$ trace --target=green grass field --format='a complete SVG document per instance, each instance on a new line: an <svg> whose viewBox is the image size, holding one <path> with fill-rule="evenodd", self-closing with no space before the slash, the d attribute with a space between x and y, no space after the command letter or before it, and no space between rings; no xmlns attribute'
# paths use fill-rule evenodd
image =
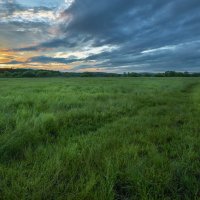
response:
<svg viewBox="0 0 200 200"><path fill-rule="evenodd" d="M20 199L32 199L36 200L43 199L52 200L56 199L77 200L123 200L135 199L154 200L199 199L200 189L200 78L83 78L53 79L0 79L0 199L16 200Z"/></svg>

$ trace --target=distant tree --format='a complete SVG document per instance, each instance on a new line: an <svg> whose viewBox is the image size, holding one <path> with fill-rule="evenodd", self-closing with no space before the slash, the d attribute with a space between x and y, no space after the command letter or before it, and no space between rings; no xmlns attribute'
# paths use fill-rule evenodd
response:
<svg viewBox="0 0 200 200"><path fill-rule="evenodd" d="M12 73L8 71L6 71L2 74L4 74L4 77L12 77Z"/></svg>
<svg viewBox="0 0 200 200"><path fill-rule="evenodd" d="M172 77L176 76L176 72L174 71L166 71L165 74L166 77Z"/></svg>
<svg viewBox="0 0 200 200"><path fill-rule="evenodd" d="M40 70L42 71L37 71L36 74L37 77L49 77L49 73L46 71L44 71Z"/></svg>
<svg viewBox="0 0 200 200"><path fill-rule="evenodd" d="M189 77L190 76L189 72L185 71L187 72L184 72L184 76Z"/></svg>
<svg viewBox="0 0 200 200"><path fill-rule="evenodd" d="M94 77L94 74L93 74L89 72L83 72L81 75L81 77Z"/></svg>
<svg viewBox="0 0 200 200"><path fill-rule="evenodd" d="M10 78L15 77L13 78L24 77L200 77L200 73L179 72L173 71L167 71L163 73L151 73L143 72L145 73L127 72L129 73L124 72L123 74L112 73L98 72L85 72L81 73L71 72L64 72L48 70L42 70L22 69L15 69L1 68L0 71L0 78Z"/></svg>
<svg viewBox="0 0 200 200"><path fill-rule="evenodd" d="M17 78L22 76L17 72L13 72L12 75L12 77Z"/></svg>
<svg viewBox="0 0 200 200"><path fill-rule="evenodd" d="M22 73L22 77L36 77L35 73L32 71L26 71Z"/></svg>

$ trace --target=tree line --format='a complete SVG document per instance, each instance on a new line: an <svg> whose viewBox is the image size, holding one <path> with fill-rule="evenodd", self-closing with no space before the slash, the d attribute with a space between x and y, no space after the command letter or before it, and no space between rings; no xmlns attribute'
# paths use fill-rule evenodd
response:
<svg viewBox="0 0 200 200"><path fill-rule="evenodd" d="M0 78L22 78L51 77L200 77L200 72L198 73L180 72L172 71L168 71L161 73L139 73L131 72L120 74L114 73L94 72L84 72L80 73L72 72L64 72L49 70L43 70L23 69L15 69L1 68L0 71Z"/></svg>

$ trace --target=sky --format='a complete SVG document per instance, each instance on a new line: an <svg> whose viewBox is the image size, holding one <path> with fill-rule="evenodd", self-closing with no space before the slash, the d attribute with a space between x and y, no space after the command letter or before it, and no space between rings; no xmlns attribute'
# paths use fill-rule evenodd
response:
<svg viewBox="0 0 200 200"><path fill-rule="evenodd" d="M81 72L85 71L92 72L114 72L118 73L129 72L160 72L172 70L179 71L200 72L200 0L0 0L0 68L20 68L43 69L66 71Z"/></svg>

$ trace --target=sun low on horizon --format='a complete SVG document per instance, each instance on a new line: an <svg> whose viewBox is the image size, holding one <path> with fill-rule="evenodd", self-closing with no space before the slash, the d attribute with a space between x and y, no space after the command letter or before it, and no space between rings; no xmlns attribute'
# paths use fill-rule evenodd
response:
<svg viewBox="0 0 200 200"><path fill-rule="evenodd" d="M97 72L114 72L118 73L129 72L162 72L167 70L197 72L200 71L200 4L199 0L151 1L143 0L139 1L131 0L103 0L99 1L87 0L0 0L0 68L20 68L43 69L76 72L82 72L86 71Z"/></svg>

